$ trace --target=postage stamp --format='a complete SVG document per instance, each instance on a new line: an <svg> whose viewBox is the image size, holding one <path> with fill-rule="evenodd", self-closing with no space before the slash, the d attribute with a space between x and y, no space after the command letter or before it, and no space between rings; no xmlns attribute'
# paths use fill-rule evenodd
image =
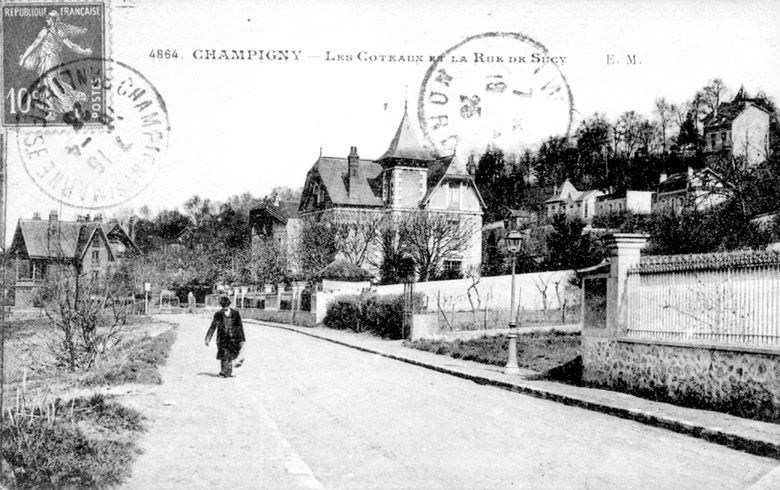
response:
<svg viewBox="0 0 780 490"><path fill-rule="evenodd" d="M21 127L17 133L18 150L26 172L40 190L53 199L72 207L90 209L100 209L116 206L134 197L146 188L160 169L166 153L170 128L166 106L161 96L151 82L136 70L121 62L91 57L86 57L59 65L47 72L29 86L31 91L39 91L53 77L72 81L71 90L79 92L104 91L110 97L104 112L93 117L88 111L70 110L63 120L70 128L54 131L38 127ZM97 121L100 126L84 127Z"/></svg>
<svg viewBox="0 0 780 490"><path fill-rule="evenodd" d="M445 155L456 151L482 151L490 142L508 150L521 150L538 144L546 137L553 135L567 136L571 126L573 109L573 99L570 87L561 70L567 57L560 54L551 54L544 45L520 33L487 32L466 38L437 57L425 74L419 93L418 114L420 125L430 146Z"/></svg>
<svg viewBox="0 0 780 490"><path fill-rule="evenodd" d="M3 40L3 125L16 127L39 126L69 126L73 124L74 113L81 113L76 117L87 125L101 125L99 114L105 114L106 99L102 89L85 88L80 90L75 87L78 81L71 77L79 74L54 69L86 57L104 60L107 56L106 41L106 5L102 2L14 3L5 3L2 8ZM100 73L105 74L105 66L97 66ZM34 84L37 90L30 91ZM101 81L98 88L105 86Z"/></svg>

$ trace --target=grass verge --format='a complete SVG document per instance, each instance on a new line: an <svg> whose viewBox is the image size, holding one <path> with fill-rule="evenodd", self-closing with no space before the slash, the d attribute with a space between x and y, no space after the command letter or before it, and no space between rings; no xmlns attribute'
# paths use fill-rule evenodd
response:
<svg viewBox="0 0 780 490"><path fill-rule="evenodd" d="M6 422L2 429L2 453L4 461L10 466L3 474L3 483L10 488L26 489L35 488L103 488L120 484L129 474L131 463L138 451L135 442L135 434L144 430L143 417L139 412L125 407L100 395L95 395L89 398L79 398L68 401L58 400L28 404L22 395L6 414Z"/></svg>
<svg viewBox="0 0 780 490"><path fill-rule="evenodd" d="M163 381L157 368L165 363L170 349L176 337L176 332L172 329L153 337L146 335L125 341L118 346L110 359L103 363L80 378L80 385L85 386L118 385L130 383L159 384Z"/></svg>
<svg viewBox="0 0 780 490"><path fill-rule="evenodd" d="M544 374L548 376L566 381L577 382L580 375L576 368L580 347L580 334L556 331L524 334L518 336L517 343L518 365ZM504 335L486 336L470 340L438 341L429 340L405 341L405 346L456 358L494 365L506 365L508 353L508 338Z"/></svg>
<svg viewBox="0 0 780 490"><path fill-rule="evenodd" d="M141 317L131 321L123 332L121 342L100 358L100 362L88 371L69 372L58 369L48 352L57 332L41 318L11 321L7 323L6 348L10 382L5 387L6 414L2 431L2 468L0 482L6 488L106 488L118 485L129 476L133 461L138 452L137 438L144 429L144 419L140 413L100 394L74 397L74 390L83 394L85 388L133 383L158 384L162 381L158 368L165 363L177 334L171 325ZM39 393L34 398L27 395L33 392Z"/></svg>

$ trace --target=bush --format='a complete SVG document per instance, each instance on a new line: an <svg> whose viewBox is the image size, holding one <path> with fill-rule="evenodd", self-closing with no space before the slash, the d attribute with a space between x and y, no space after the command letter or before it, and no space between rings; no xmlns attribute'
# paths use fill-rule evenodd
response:
<svg viewBox="0 0 780 490"><path fill-rule="evenodd" d="M357 332L369 331L384 338L395 339L402 339L407 332L402 332L403 322L403 295L389 295L381 296L374 293L359 295L346 295L337 297L328 307L323 323L327 328L342 329L350 329ZM425 297L420 293L415 293L413 301L413 311L420 311Z"/></svg>
<svg viewBox="0 0 780 490"><path fill-rule="evenodd" d="M323 323L326 327L340 330L351 329L357 332L362 331L361 314L360 307L361 301L359 296L355 295L343 295L335 298L335 300L328 305L327 311Z"/></svg>

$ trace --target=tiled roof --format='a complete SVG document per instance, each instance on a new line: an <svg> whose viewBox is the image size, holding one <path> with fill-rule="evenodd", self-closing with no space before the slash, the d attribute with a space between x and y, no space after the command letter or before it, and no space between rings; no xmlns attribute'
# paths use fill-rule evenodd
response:
<svg viewBox="0 0 780 490"><path fill-rule="evenodd" d="M749 106L755 107L765 112L767 111L758 105L752 103L750 99L735 98L733 101L720 104L717 113L712 113L704 120L704 129L717 128L723 126L729 125Z"/></svg>
<svg viewBox="0 0 780 490"><path fill-rule="evenodd" d="M81 257L97 229L106 240L108 233L114 233L119 225L114 223L81 222L57 221L53 233L49 234L49 221L42 219L20 219L17 226L12 245L9 250L11 253L24 252L31 258L65 258L72 259ZM137 250L137 247L122 229L122 233L133 248Z"/></svg>
<svg viewBox="0 0 780 490"><path fill-rule="evenodd" d="M348 162L346 158L328 157L320 157L315 165L332 203L336 205L382 206L380 176L382 169L381 165L373 161L360 159L357 166L358 178L349 184L349 193L347 190L346 181L348 177Z"/></svg>
<svg viewBox="0 0 780 490"><path fill-rule="evenodd" d="M299 201L282 201L278 203L268 203L259 205L252 210L252 213L263 212L269 215L281 223L286 224L288 219L297 218L298 216Z"/></svg>
<svg viewBox="0 0 780 490"><path fill-rule="evenodd" d="M434 160L434 156L419 140L411 124L406 107L405 107L403 117L395 134L387 150L377 161L392 159L405 160L417 160L430 161Z"/></svg>

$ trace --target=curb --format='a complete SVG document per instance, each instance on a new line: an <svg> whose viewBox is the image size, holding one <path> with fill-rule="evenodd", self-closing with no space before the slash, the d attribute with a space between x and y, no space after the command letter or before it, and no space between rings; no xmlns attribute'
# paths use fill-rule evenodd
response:
<svg viewBox="0 0 780 490"><path fill-rule="evenodd" d="M258 320L246 319L245 322L256 323L271 327L293 332L394 360L403 362L484 385L552 401L637 422L646 425L669 430L755 455L780 459L780 442L753 439L715 427L707 427L683 420L654 414L642 410L622 408L549 391L542 388L496 380L404 357L303 331L298 328Z"/></svg>

